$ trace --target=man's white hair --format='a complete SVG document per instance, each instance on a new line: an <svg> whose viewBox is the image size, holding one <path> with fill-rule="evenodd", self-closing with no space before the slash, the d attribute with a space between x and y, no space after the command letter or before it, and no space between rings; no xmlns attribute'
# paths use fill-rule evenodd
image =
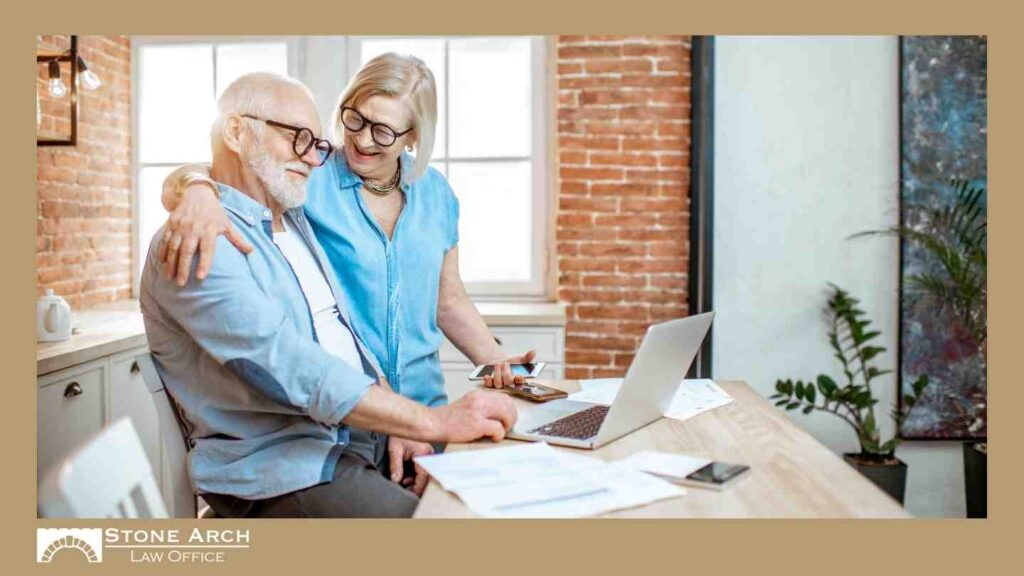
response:
<svg viewBox="0 0 1024 576"><path fill-rule="evenodd" d="M232 82L223 92L217 103L217 115L212 125L210 135L214 151L222 145L224 128L228 118L234 115L247 114L270 120L278 108L278 98L283 91L282 88L299 88L313 100L313 94L306 85L296 79L274 73L259 72L243 75ZM265 124L261 122L253 126L257 136L261 134Z"/></svg>

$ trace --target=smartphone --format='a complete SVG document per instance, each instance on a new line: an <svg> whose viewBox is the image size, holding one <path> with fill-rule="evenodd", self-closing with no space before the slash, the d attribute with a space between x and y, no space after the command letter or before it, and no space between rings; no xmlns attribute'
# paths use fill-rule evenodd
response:
<svg viewBox="0 0 1024 576"><path fill-rule="evenodd" d="M522 376L527 379L535 378L539 376L545 366L545 362L533 362L535 363L510 364L511 371L513 376ZM495 366L491 365L482 365L476 367L469 377L469 380L474 381L483 380L485 376L493 374Z"/></svg>
<svg viewBox="0 0 1024 576"><path fill-rule="evenodd" d="M564 391L535 383L525 383L518 386L506 386L496 390L515 396L520 397L536 402L544 402L567 397L568 393Z"/></svg>
<svg viewBox="0 0 1024 576"><path fill-rule="evenodd" d="M697 487L702 487L717 490L721 490L730 482L749 470L749 466L722 462L712 462L686 476L681 483Z"/></svg>

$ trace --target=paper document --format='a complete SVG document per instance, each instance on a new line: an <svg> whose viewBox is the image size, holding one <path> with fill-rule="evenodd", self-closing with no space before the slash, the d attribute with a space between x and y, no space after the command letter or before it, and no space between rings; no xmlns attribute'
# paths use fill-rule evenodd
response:
<svg viewBox="0 0 1024 576"><path fill-rule="evenodd" d="M617 463L635 470L669 478L673 480L683 480L690 474L702 468L711 462L711 460L675 454L651 451L641 451L618 461Z"/></svg>
<svg viewBox="0 0 1024 576"><path fill-rule="evenodd" d="M679 420L684 420L706 411L726 405L732 401L732 397L710 379L687 379L682 381L665 416ZM582 391L569 395L568 399L604 405L611 405L619 391L623 380L610 378L598 380L580 380Z"/></svg>
<svg viewBox="0 0 1024 576"><path fill-rule="evenodd" d="M545 443L530 443L515 446L447 453L416 457L414 461L423 468L449 492L462 488L523 482L530 479L564 474L569 475L575 474L579 468L588 465L602 465L601 461L591 458L564 454Z"/></svg>
<svg viewBox="0 0 1024 576"><path fill-rule="evenodd" d="M641 505L685 494L685 490L668 482L615 463L607 464L582 468L571 476L544 477L512 485L495 485L458 489L455 493L475 512L486 517L515 518L566 518L587 516Z"/></svg>
<svg viewBox="0 0 1024 576"><path fill-rule="evenodd" d="M454 493L474 512L485 517L534 518L579 517L641 505L661 499L683 495L686 491L668 482L645 474L626 466L555 449L544 442L520 445L416 457L415 461L441 484L443 488Z"/></svg>

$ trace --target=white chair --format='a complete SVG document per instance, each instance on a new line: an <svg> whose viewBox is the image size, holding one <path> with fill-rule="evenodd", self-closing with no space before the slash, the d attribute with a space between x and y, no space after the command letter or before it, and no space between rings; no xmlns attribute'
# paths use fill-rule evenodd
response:
<svg viewBox="0 0 1024 576"><path fill-rule="evenodd" d="M128 418L122 418L107 427L50 471L45 477L39 489L39 509L41 516L49 518L167 518L167 513L149 461L134 427Z"/></svg>
<svg viewBox="0 0 1024 576"><path fill-rule="evenodd" d="M187 431L176 405L165 387L149 352L136 357L143 379L156 409L163 446L164 461L167 467L164 476L164 490L170 511L173 517L182 518L197 518L197 501L188 476L186 457L188 449ZM211 517L212 511L205 508L200 517Z"/></svg>

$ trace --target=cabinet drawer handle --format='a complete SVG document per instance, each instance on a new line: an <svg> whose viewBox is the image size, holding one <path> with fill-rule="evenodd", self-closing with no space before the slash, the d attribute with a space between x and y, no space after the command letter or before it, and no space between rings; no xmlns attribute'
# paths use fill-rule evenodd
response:
<svg viewBox="0 0 1024 576"><path fill-rule="evenodd" d="M64 391L64 398L72 398L80 395L84 392L82 388L78 382L73 382L68 384Z"/></svg>
<svg viewBox="0 0 1024 576"><path fill-rule="evenodd" d="M133 361L133 363L131 366L130 371L132 374L136 374L140 372L140 367L137 361Z"/></svg>

